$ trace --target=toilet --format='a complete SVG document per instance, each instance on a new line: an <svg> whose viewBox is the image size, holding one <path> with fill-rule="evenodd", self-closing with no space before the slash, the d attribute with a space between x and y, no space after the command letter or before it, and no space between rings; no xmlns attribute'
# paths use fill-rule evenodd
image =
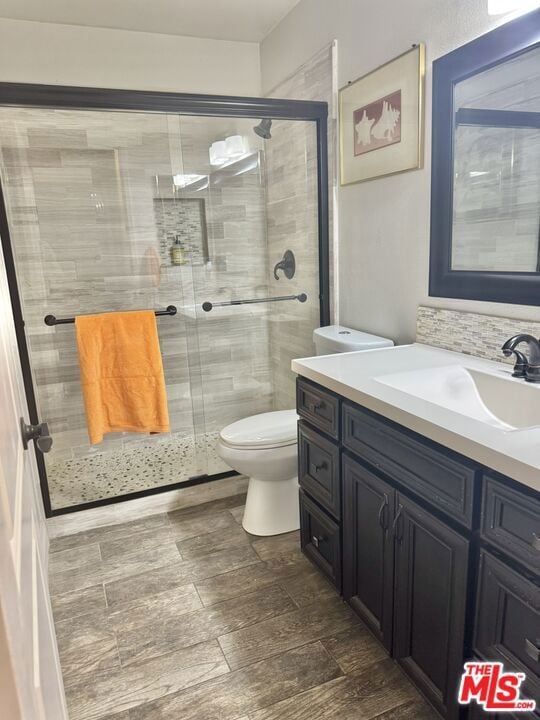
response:
<svg viewBox="0 0 540 720"><path fill-rule="evenodd" d="M251 416L230 424L221 431L217 446L217 453L230 467L249 478L248 490L242 525L248 533L259 536L269 536L290 532L300 527L297 467L297 412L293 409L269 412ZM317 355L324 355L389 347L395 343L391 340L341 326L334 325L315 329L313 337Z"/></svg>

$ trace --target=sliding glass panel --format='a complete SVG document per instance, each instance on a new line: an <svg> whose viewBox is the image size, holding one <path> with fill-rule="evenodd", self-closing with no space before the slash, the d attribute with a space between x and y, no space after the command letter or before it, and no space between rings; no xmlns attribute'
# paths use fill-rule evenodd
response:
<svg viewBox="0 0 540 720"><path fill-rule="evenodd" d="M307 302L280 302L269 305L271 361L273 385L273 408L281 410L295 407L295 375L291 370L291 359L314 356L313 330L320 326L319 275L319 251L316 126L311 122L277 120L272 123L272 138L264 142L269 264L267 274L270 295L307 294ZM294 277L289 281L281 270L277 280L274 275L273 268L287 248L295 254L296 266Z"/></svg>
<svg viewBox="0 0 540 720"><path fill-rule="evenodd" d="M177 195L185 202L201 202L205 209L207 240L207 255L204 262L193 262L193 324L194 340L199 348L209 473L223 472L229 469L216 454L215 447L219 431L231 422L245 416L270 410L273 402L273 389L270 352L269 308L263 304L239 306L219 305L234 300L249 298L264 298L268 296L268 270L266 208L263 161L263 141L252 132L253 121L233 118L180 117L180 132L185 180ZM214 305L208 313L202 309L205 302Z"/></svg>
<svg viewBox="0 0 540 720"><path fill-rule="evenodd" d="M196 326L200 351L202 385L207 437L216 439L220 430L229 423L251 415L295 406L295 380L290 368L291 358L314 355L312 335L319 322L319 294L316 135L315 124L306 122L182 117L180 130L185 177L194 181L183 189L183 197L204 197L206 202L208 235L208 262L193 265ZM294 276L280 266L287 250L295 256ZM225 467L214 455L209 442L209 470L215 472ZM264 302L270 298L305 295L308 301L302 303L295 299ZM255 303L235 304L244 300L259 300ZM199 186L201 176L208 179Z"/></svg>
<svg viewBox="0 0 540 720"><path fill-rule="evenodd" d="M194 204L187 206L172 192L166 199L161 192L166 182L174 189L174 177L183 173L178 118L158 114L66 111L8 108L0 109L0 135L2 176L40 419L48 422L54 439L53 449L45 458L53 509L114 497L182 481L207 472L205 441L198 436L203 425L200 367L189 324L193 320L182 312L156 319L164 365L172 433L161 435L126 433L109 434L100 445L89 445L82 399L74 324L47 327L42 320L49 313L61 318L82 314L143 309L161 309L174 304L180 309L193 304L192 268L181 262L171 247L189 224L193 223L190 256L204 260L203 217Z"/></svg>

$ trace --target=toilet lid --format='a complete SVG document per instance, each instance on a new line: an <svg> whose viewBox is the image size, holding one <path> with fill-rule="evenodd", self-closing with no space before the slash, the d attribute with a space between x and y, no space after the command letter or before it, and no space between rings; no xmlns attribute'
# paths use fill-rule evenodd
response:
<svg viewBox="0 0 540 720"><path fill-rule="evenodd" d="M230 424L221 431L220 436L223 441L230 446L239 447L268 448L286 446L297 442L297 423L298 417L295 410L286 410L284 411L275 411L251 416Z"/></svg>

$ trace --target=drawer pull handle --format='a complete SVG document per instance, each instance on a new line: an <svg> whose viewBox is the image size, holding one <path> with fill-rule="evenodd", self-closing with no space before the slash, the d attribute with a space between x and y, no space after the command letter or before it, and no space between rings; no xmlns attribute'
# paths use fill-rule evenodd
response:
<svg viewBox="0 0 540 720"><path fill-rule="evenodd" d="M535 550L540 551L540 536L537 534L533 532L532 534L533 538L532 541L532 545Z"/></svg>
<svg viewBox="0 0 540 720"><path fill-rule="evenodd" d="M536 644L527 639L525 639L525 652L530 658L536 662L540 662L540 639L536 640Z"/></svg>
<svg viewBox="0 0 540 720"><path fill-rule="evenodd" d="M380 507L378 515L379 523L382 529L385 531L388 529L388 513L384 510L388 508L388 502L389 504L388 495L384 492L383 500Z"/></svg>
<svg viewBox="0 0 540 720"><path fill-rule="evenodd" d="M319 544L322 542L324 542L325 538L322 536L314 536L316 535L312 536L312 544L317 548L319 548Z"/></svg>
<svg viewBox="0 0 540 720"><path fill-rule="evenodd" d="M403 538L403 522L399 522L402 517L403 505L400 503L392 525L392 530L395 538L400 545Z"/></svg>
<svg viewBox="0 0 540 720"><path fill-rule="evenodd" d="M312 403L307 403L307 407L311 412L315 412L320 409L322 409L324 405L323 401L319 400Z"/></svg>
<svg viewBox="0 0 540 720"><path fill-rule="evenodd" d="M327 465L326 461L323 461L320 465L314 464L314 470L315 474L317 474L322 470L326 470L328 466Z"/></svg>

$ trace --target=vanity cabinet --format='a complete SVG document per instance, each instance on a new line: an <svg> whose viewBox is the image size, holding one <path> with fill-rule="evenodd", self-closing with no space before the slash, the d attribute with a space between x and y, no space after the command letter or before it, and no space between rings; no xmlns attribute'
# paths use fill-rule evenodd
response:
<svg viewBox="0 0 540 720"><path fill-rule="evenodd" d="M469 540L440 519L401 493L397 493L395 518L393 522L395 545L394 628L393 655L440 712L450 719L459 717L459 709L456 705L457 692L463 667L469 556Z"/></svg>
<svg viewBox="0 0 540 720"><path fill-rule="evenodd" d="M340 528L336 523L313 502L309 498L301 489L300 492L301 536L301 545L304 552L320 569L337 588L341 589L341 551Z"/></svg>
<svg viewBox="0 0 540 720"><path fill-rule="evenodd" d="M540 574L540 501L529 495L509 487L498 481L493 474L484 475L481 526L481 536L483 540L503 553L509 555L534 573Z"/></svg>
<svg viewBox="0 0 540 720"><path fill-rule="evenodd" d="M340 404L339 400L335 395L312 383L301 378L297 379L297 413L303 417L313 426L335 440L339 440Z"/></svg>
<svg viewBox="0 0 540 720"><path fill-rule="evenodd" d="M391 528L395 514L395 491L394 487L348 455L344 453L342 463L343 493L343 564L344 574L343 593L344 597L370 628L373 633L390 652L392 648L394 589L394 539Z"/></svg>
<svg viewBox="0 0 540 720"><path fill-rule="evenodd" d="M401 483L409 490L467 528L471 528L473 519L473 487L479 471L478 466L455 453L443 449L409 431L402 429L372 413L347 401L343 403L343 446L396 482Z"/></svg>
<svg viewBox="0 0 540 720"><path fill-rule="evenodd" d="M522 688L522 696L540 700L540 588L533 582L493 555L487 549L481 549L480 556L475 625L473 644L475 656L484 660L502 662L506 669L525 673L527 678Z"/></svg>
<svg viewBox="0 0 540 720"><path fill-rule="evenodd" d="M299 473L301 516L301 540L303 551L334 583L349 604L445 719L450 720L493 718L474 705L467 709L457 704L457 690L466 659L501 661L508 668L528 674L522 697L540 698L540 594L538 572L540 565L540 496L468 459L339 396L302 377L298 380L299 448Z"/></svg>
<svg viewBox="0 0 540 720"><path fill-rule="evenodd" d="M467 539L413 501L381 477L345 453L342 462L344 507L343 524L343 593L345 598L383 644L442 712L455 698L463 659L469 544Z"/></svg>
<svg viewBox="0 0 540 720"><path fill-rule="evenodd" d="M301 486L335 519L339 519L341 514L340 454L338 446L318 433L310 430L306 423L300 421L298 427L299 481Z"/></svg>

